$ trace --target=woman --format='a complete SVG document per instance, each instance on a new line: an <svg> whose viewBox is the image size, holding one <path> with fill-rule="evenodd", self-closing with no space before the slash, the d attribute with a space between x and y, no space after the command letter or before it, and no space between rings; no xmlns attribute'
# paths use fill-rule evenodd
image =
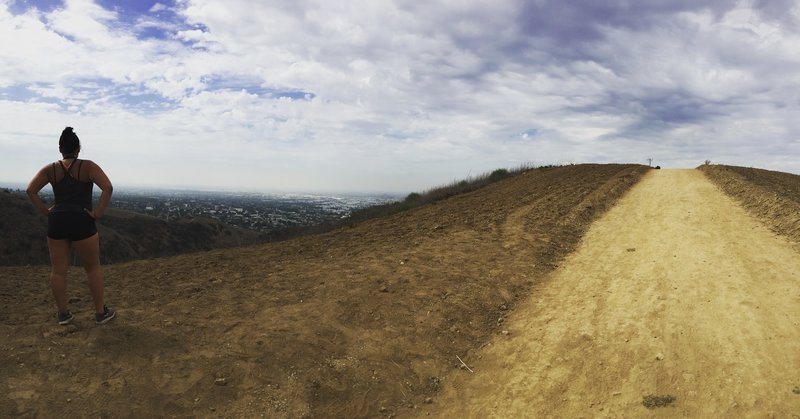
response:
<svg viewBox="0 0 800 419"><path fill-rule="evenodd" d="M78 155L81 149L79 139L70 126L63 130L59 142L59 148L63 159L42 168L31 181L27 188L27 194L37 210L48 217L48 245L51 263L50 283L58 310L58 324L68 325L74 317L67 308L66 277L69 263L70 249L74 250L86 271L88 278L88 284L94 303L96 324L104 324L113 319L116 313L104 305L103 286L103 277L99 256L99 238L94 220L101 218L110 201L113 188L107 176L99 166L90 160L78 160ZM47 183L51 183L55 198L54 206L48 207L37 194ZM102 191L98 207L92 209L92 190L95 183Z"/></svg>

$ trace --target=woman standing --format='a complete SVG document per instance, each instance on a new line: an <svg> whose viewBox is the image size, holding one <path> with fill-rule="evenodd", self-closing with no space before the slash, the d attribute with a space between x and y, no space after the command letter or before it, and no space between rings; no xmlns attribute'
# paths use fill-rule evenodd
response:
<svg viewBox="0 0 800 419"><path fill-rule="evenodd" d="M74 317L67 308L66 278L69 262L70 249L73 249L80 260L88 276L88 284L94 303L96 324L103 324L113 319L116 313L104 305L103 286L103 276L99 256L99 238L94 220L101 218L109 203L113 190L111 182L101 168L92 161L77 159L81 149L79 139L70 126L63 130L59 142L59 148L63 159L42 168L31 181L27 188L27 194L37 210L48 217L48 245L51 263L50 283L58 310L58 323L62 325L70 324ZM48 183L51 183L55 199L54 205L48 208L37 193ZM98 207L92 209L92 190L95 183L102 191Z"/></svg>

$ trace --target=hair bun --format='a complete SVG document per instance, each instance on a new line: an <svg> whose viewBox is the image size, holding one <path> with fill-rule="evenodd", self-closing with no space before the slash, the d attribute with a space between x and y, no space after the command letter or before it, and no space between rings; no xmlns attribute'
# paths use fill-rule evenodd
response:
<svg viewBox="0 0 800 419"><path fill-rule="evenodd" d="M63 133L69 133L73 132L73 128L68 126L69 127L66 127L63 131Z"/></svg>

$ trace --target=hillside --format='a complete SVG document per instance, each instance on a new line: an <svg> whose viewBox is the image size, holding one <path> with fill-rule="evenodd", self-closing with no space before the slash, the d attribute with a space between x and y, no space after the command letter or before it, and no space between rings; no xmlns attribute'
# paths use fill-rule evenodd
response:
<svg viewBox="0 0 800 419"><path fill-rule="evenodd" d="M587 231L580 244L549 277L534 288L530 298L520 303L504 323L510 334L464 359L475 372L455 374L426 414L443 418L623 418L791 418L800 413L800 259L797 244L772 232L705 177L700 171L691 169L652 170Z"/></svg>
<svg viewBox="0 0 800 419"><path fill-rule="evenodd" d="M713 182L734 199L747 209L749 213L758 218L778 234L788 237L796 242L800 242L800 175L754 168L720 165L703 165L698 168Z"/></svg>
<svg viewBox="0 0 800 419"><path fill-rule="evenodd" d="M103 218L97 223L101 238L101 257L104 264L175 255L190 252L238 246L267 241L267 235L234 227L215 220L205 218L183 219L168 222L159 218L117 209L109 208ZM46 240L46 218L36 213L26 197L3 189L0 193L0 212L3 216L0 220L0 265L10 266L19 265L48 265L49 261Z"/></svg>
<svg viewBox="0 0 800 419"><path fill-rule="evenodd" d="M8 415L121 417L163 416L280 417L367 417L415 414L436 402L440 390L466 359L503 332L505 319L528 297L532 287L553 270L576 246L590 223L606 210L650 169L639 165L580 165L532 170L478 190L384 218L376 219L321 235L268 244L111 265L105 268L108 302L119 310L119 319L103 328L92 325L89 299L79 269L73 269L70 290L77 324L70 327L54 326L46 268L0 267L0 333L2 337L0 381L8 397L0 400L0 413Z"/></svg>

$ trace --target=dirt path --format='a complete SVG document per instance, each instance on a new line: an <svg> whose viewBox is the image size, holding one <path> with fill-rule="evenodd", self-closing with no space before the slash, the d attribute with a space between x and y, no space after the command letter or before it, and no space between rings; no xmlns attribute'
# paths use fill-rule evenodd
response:
<svg viewBox="0 0 800 419"><path fill-rule="evenodd" d="M800 255L796 246L759 224L696 170L653 170L589 230L578 250L566 259L560 268L533 290L532 297L506 321L508 335L499 335L493 344L463 360L476 372L456 374L445 393L421 413L439 417L687 417L800 417ZM644 397L653 395L661 399L648 399L651 409L645 408ZM514 242L533 238L515 237ZM660 401L668 406L654 407Z"/></svg>

